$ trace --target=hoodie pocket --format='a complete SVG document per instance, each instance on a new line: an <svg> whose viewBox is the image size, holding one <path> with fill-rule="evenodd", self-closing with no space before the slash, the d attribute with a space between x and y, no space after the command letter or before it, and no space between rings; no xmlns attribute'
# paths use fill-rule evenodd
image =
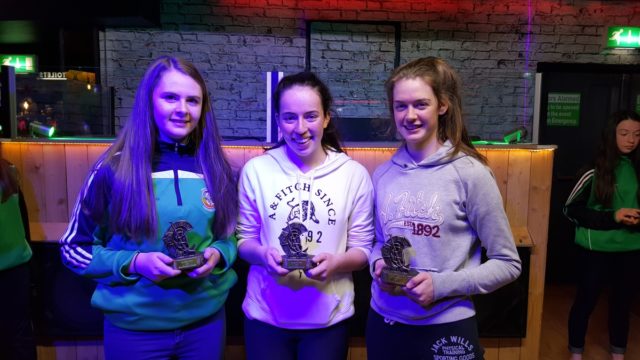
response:
<svg viewBox="0 0 640 360"><path fill-rule="evenodd" d="M312 328L323 327L330 323L340 303L340 299L336 294L332 283L322 283L307 279L293 280L296 274L292 274L278 280L271 278L263 289L263 295L267 305L270 309L277 324L283 327L307 327Z"/></svg>
<svg viewBox="0 0 640 360"><path fill-rule="evenodd" d="M388 294L380 289L374 281L372 291L373 300L376 304L382 313L409 321L419 321L435 315L443 311L450 306L455 299L453 298L442 299L424 308L403 294L395 295Z"/></svg>

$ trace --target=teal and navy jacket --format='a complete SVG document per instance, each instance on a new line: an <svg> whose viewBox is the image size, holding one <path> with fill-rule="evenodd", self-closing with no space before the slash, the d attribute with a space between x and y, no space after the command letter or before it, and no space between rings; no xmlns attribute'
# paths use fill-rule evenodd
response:
<svg viewBox="0 0 640 360"><path fill-rule="evenodd" d="M595 170L591 169L585 172L579 179L565 204L563 212L576 226L575 241L578 245L590 250L606 252L616 252L636 250L640 249L640 228L628 226L615 221L615 212L621 208L640 208L637 197L638 181L633 164L629 158L622 155L614 171L615 179L615 188L612 199L611 207L606 207L599 203L595 196Z"/></svg>
<svg viewBox="0 0 640 360"><path fill-rule="evenodd" d="M125 235L111 231L108 219L108 204L114 175L111 166L101 162L95 165L79 197L67 230L60 241L63 263L73 271L98 282L91 301L93 306L102 310L108 320L118 327L134 330L167 330L176 329L210 316L223 307L230 288L237 282L237 276L231 267L237 256L236 238L216 239L213 230L215 208L205 184L202 174L198 173L193 146L158 142L154 154L152 174L158 221L157 238L133 239ZM199 251L209 247L217 249L223 258L207 278L193 279L183 274L155 283L144 277L126 272L136 252L161 252L170 255L161 237L176 221L188 221L192 227L187 234L189 246ZM83 268L72 265L69 259L89 265ZM92 209L96 204L104 204L103 209ZM105 215L96 217L96 213Z"/></svg>

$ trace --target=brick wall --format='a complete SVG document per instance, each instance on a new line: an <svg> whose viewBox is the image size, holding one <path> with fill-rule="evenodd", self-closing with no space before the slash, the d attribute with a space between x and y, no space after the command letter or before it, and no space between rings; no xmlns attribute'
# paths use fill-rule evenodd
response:
<svg viewBox="0 0 640 360"><path fill-rule="evenodd" d="M265 116L266 71L296 72L305 69L307 49L307 21L312 21L311 32L310 66L328 82L336 99L336 113L344 118L357 117L387 118L382 83L392 68L396 50L394 24L399 24L400 34L399 52L400 64L422 56L438 56L447 60L459 71L464 83L464 108L470 133L484 138L497 139L506 131L520 125L532 128L534 97L534 76L537 62L640 64L640 51L605 49L603 45L608 25L640 25L640 3L636 1L547 0L455 0L327 0L162 0L162 26L158 29L107 29L100 35L102 83L116 88L115 122L122 123L128 114L137 84L149 62L155 57L166 54L180 55L194 62L205 76L214 101L214 110L224 135L230 137L252 137L264 139L266 123ZM370 23L354 25L347 21Z"/></svg>

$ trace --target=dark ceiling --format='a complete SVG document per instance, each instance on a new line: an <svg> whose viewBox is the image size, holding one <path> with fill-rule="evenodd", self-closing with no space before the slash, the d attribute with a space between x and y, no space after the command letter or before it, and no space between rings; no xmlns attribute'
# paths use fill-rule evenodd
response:
<svg viewBox="0 0 640 360"><path fill-rule="evenodd" d="M160 1L148 0L110 0L98 1L60 0L56 1L46 0L2 0L0 7L0 21L11 20L25 20L54 25L76 26L81 25L146 27L159 25Z"/></svg>
<svg viewBox="0 0 640 360"><path fill-rule="evenodd" d="M9 54L37 54L40 71L59 71L70 66L79 66L96 67L98 63L98 31L106 27L124 27L147 28L160 26L160 1L148 0L104 0L100 1L58 0L0 0L0 53Z"/></svg>

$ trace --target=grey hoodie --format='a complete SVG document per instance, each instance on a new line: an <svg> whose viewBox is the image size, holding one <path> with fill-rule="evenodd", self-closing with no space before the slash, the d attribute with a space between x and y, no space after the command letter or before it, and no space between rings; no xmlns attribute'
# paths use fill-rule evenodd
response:
<svg viewBox="0 0 640 360"><path fill-rule="evenodd" d="M283 255L286 251L278 240L284 229L293 224L303 229L300 238L302 247L310 256L325 252L335 254L345 253L347 249L357 248L369 257L374 237L373 216L373 187L368 173L364 167L344 154L330 151L324 163L304 174L288 159L284 145L248 161L242 171L239 183L239 213L237 231L239 248L246 242L254 242L279 249ZM353 299L354 293L351 273L339 273L323 282L307 278L302 271L295 270L283 277L270 275L262 265L251 265L248 277L247 292L243 304L243 309L247 317L280 327L291 329L310 329L327 327L354 315Z"/></svg>
<svg viewBox="0 0 640 360"><path fill-rule="evenodd" d="M500 194L490 169L472 157L460 152L451 158L452 145L448 140L439 150L419 163L413 161L406 149L406 145L402 145L389 161L377 168L373 176L375 194L376 240L370 262L372 266L381 256L381 248L385 240L393 236L403 236L408 239L415 253L411 261L411 267L432 274L435 302L426 307L422 307L403 295L392 295L381 290L374 280L372 284L372 308L385 318L406 324L423 325L453 322L473 316L475 312L470 295L488 293L516 279L520 275L521 264L505 212ZM486 248L489 260L481 265L481 246Z"/></svg>

